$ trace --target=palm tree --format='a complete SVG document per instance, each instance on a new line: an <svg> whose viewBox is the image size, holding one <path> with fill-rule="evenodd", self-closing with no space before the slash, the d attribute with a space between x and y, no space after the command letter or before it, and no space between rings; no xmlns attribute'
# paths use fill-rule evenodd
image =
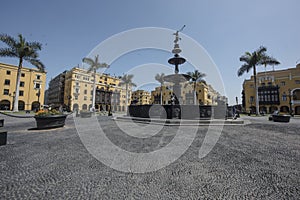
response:
<svg viewBox="0 0 300 200"><path fill-rule="evenodd" d="M94 60L90 58L84 58L81 60L91 66L88 69L88 73L91 73L92 71L93 79L93 86L92 103L92 109L94 112L95 108L95 104L96 88L96 71L101 68L108 68L109 66L108 64L104 63L99 63L99 55L96 55Z"/></svg>
<svg viewBox="0 0 300 200"><path fill-rule="evenodd" d="M193 84L194 100L194 105L197 105L197 95L196 88L197 82L205 81L202 79L207 75L204 73L200 72L197 70L193 71L195 72L188 72L187 74L191 77L191 81Z"/></svg>
<svg viewBox="0 0 300 200"><path fill-rule="evenodd" d="M128 97L128 90L130 86L131 86L135 87L136 85L136 84L132 82L132 79L134 75L130 74L126 75L128 74L126 74L122 76L121 79L120 85L125 85L125 89L126 93L125 99L126 103L125 108L125 112L127 113Z"/></svg>
<svg viewBox="0 0 300 200"><path fill-rule="evenodd" d="M263 65L266 67L266 65L277 65L281 63L276 60L276 59L271 57L266 54L267 48L263 46L261 46L255 51L251 53L250 52L246 52L245 54L240 57L240 61L245 63L239 68L238 72L238 76L242 76L246 71L247 73L252 69L253 69L253 73L255 90L256 112L256 115L260 114L259 113L259 109L258 90L257 83L256 70L256 66Z"/></svg>
<svg viewBox="0 0 300 200"><path fill-rule="evenodd" d="M273 71L274 69L274 65L278 65L281 63L274 58L270 56L266 55L262 58L262 65L264 65L265 71L265 76L266 74L266 69L267 65L272 65L273 67Z"/></svg>
<svg viewBox="0 0 300 200"><path fill-rule="evenodd" d="M42 46L41 43L35 42L27 42L24 37L20 34L19 34L17 39L10 36L6 34L0 34L0 41L4 42L8 47L4 48L0 48L0 56L5 57L15 57L19 59L19 63L17 73L16 85L15 92L15 96L13 104L13 110L14 112L18 112L18 107L19 91L21 72L23 65L23 60L27 61L36 67L42 72L44 72L45 68L42 62L38 59L39 55L38 55L37 51L41 50Z"/></svg>
<svg viewBox="0 0 300 200"><path fill-rule="evenodd" d="M161 84L160 89L160 100L161 106L163 104L162 91L162 87L164 83L164 80L165 74L163 73L159 74L156 74L155 79L156 80Z"/></svg>

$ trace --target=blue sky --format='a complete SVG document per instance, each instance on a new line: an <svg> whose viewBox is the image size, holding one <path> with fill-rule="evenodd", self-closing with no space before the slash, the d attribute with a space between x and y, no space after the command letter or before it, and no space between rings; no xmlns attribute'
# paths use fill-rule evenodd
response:
<svg viewBox="0 0 300 200"><path fill-rule="evenodd" d="M251 73L245 75L237 78L237 71L241 64L238 58L246 51L253 51L262 45L267 46L269 54L278 59L281 63L276 69L294 67L300 58L300 36L299 16L300 0L254 0L250 1L238 0L229 0L225 1L219 0L191 0L181 1L177 0L167 1L156 0L146 1L137 0L119 1L114 0L106 1L97 0L75 1L68 0L62 1L54 0L50 1L30 0L25 1L7 0L1 0L0 22L1 32L15 37L21 32L28 41L40 41L43 45L43 49L40 53L40 58L47 68L47 81L61 72L81 64L82 58L87 56L97 45L114 35L134 28L151 27L158 27L176 30L186 25L182 33L192 38L204 48L218 68L224 84L226 94L230 104L235 103L235 96L241 97L242 84L243 80L250 77ZM140 50L142 51L132 52L122 56L111 64L111 68L105 72L121 75L140 65L150 63L160 63L168 66L167 61L171 54L159 51ZM0 58L0 62L15 64L19 62L15 59ZM191 68L187 66L182 66L179 71L184 72ZM185 40L180 40L182 46ZM263 71L263 66L258 70ZM25 66L31 66L27 62ZM169 50L173 47L171 43Z"/></svg>

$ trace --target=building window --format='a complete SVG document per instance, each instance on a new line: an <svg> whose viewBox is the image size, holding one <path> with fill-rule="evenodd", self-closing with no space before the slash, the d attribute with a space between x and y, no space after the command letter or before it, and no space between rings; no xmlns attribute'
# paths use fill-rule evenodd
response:
<svg viewBox="0 0 300 200"><path fill-rule="evenodd" d="M36 79L40 80L41 76L40 75L36 75Z"/></svg>
<svg viewBox="0 0 300 200"><path fill-rule="evenodd" d="M93 95L93 90L91 90L91 95Z"/></svg>
<svg viewBox="0 0 300 200"><path fill-rule="evenodd" d="M287 96L288 95L284 94L282 96L282 101L287 101Z"/></svg>
<svg viewBox="0 0 300 200"><path fill-rule="evenodd" d="M24 91L19 91L19 96L24 96Z"/></svg>
<svg viewBox="0 0 300 200"><path fill-rule="evenodd" d="M279 84L282 86L285 86L286 82L285 84L285 81L283 81Z"/></svg>
<svg viewBox="0 0 300 200"><path fill-rule="evenodd" d="M75 100L78 100L78 96L75 96Z"/></svg>
<svg viewBox="0 0 300 200"><path fill-rule="evenodd" d="M86 95L87 94L87 90L84 90L84 94Z"/></svg>
<svg viewBox="0 0 300 200"><path fill-rule="evenodd" d="M21 73L21 77L25 77L25 73Z"/></svg>
<svg viewBox="0 0 300 200"><path fill-rule="evenodd" d="M79 82L76 82L76 86L79 86Z"/></svg>
<svg viewBox="0 0 300 200"><path fill-rule="evenodd" d="M4 89L3 95L4 94L5 95L9 95L9 89Z"/></svg>
<svg viewBox="0 0 300 200"><path fill-rule="evenodd" d="M7 70L6 73L8 75L12 74L11 73L11 71Z"/></svg>
<svg viewBox="0 0 300 200"><path fill-rule="evenodd" d="M9 79L5 79L4 85L10 85L10 80Z"/></svg>
<svg viewBox="0 0 300 200"><path fill-rule="evenodd" d="M300 84L300 80L295 80L295 84Z"/></svg>
<svg viewBox="0 0 300 200"><path fill-rule="evenodd" d="M252 96L250 96L250 103L253 103L254 101L254 97Z"/></svg>
<svg viewBox="0 0 300 200"><path fill-rule="evenodd" d="M77 79L80 79L82 77L79 75L75 75L76 80Z"/></svg>
<svg viewBox="0 0 300 200"><path fill-rule="evenodd" d="M41 87L40 83L35 83L35 85L34 89L41 89Z"/></svg>
<svg viewBox="0 0 300 200"><path fill-rule="evenodd" d="M25 86L25 82L21 81L20 83L20 87L24 87Z"/></svg>
<svg viewBox="0 0 300 200"><path fill-rule="evenodd" d="M87 96L84 96L84 100L87 100Z"/></svg>

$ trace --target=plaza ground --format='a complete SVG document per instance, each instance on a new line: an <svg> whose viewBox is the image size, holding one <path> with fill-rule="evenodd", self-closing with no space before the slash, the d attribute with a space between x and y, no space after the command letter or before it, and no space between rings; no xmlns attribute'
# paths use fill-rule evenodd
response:
<svg viewBox="0 0 300 200"><path fill-rule="evenodd" d="M197 156L207 130L208 126L200 126L193 142L186 152L177 160L168 166L157 171L139 174L120 172L108 167L89 154L78 136L72 115L67 118L65 127L51 130L34 130L35 122L32 118L25 119L8 117L1 114L0 118L5 118L5 128L8 132L8 144L0 147L0 199L143 199L300 199L300 118L293 118L290 123L279 123L268 121L268 117L254 117L242 116L245 121L252 122L245 125L225 125L217 143L209 154L201 159ZM164 147L173 139L178 127L174 126L163 127L159 134L147 139L138 140L124 134L110 117L100 116L98 120L107 135L113 143L129 151L138 152L148 152Z"/></svg>

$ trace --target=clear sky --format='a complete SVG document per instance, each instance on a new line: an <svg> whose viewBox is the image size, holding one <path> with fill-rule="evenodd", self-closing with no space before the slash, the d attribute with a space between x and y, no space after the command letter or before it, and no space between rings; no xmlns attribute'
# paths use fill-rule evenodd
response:
<svg viewBox="0 0 300 200"><path fill-rule="evenodd" d="M118 33L136 28L149 27L158 27L177 30L186 25L182 33L192 38L204 48L218 68L224 83L225 90L231 104L235 104L235 96L241 97L242 83L245 78L249 78L252 72L241 77L237 77L237 71L241 64L238 58L247 51L253 51L262 45L267 46L269 54L278 59L281 63L276 69L294 67L300 60L300 29L299 16L300 0L254 0L250 1L238 0L181 0L153 0L149 1L135 0L111 0L107 1L101 0L74 1L68 0L53 0L49 1L33 0L20 1L12 0L1 0L0 32L16 37L19 32L29 41L39 41L44 45L40 55L41 61L45 64L47 72L47 81L61 72L81 64L82 58L87 56L98 44ZM130 53L111 63L111 68L106 72L117 75L121 75L140 65L150 63L161 63L168 66L167 61L171 54L157 51L142 51L135 53ZM10 63L17 65L18 61L14 59L0 58L0 62ZM182 66L180 70L184 72L191 68ZM159 73L159 68L153 68ZM27 62L25 66L31 67ZM263 66L258 70L263 71ZM185 40L181 40L182 45ZM0 46L4 47L3 42ZM272 66L267 68L271 70Z"/></svg>

